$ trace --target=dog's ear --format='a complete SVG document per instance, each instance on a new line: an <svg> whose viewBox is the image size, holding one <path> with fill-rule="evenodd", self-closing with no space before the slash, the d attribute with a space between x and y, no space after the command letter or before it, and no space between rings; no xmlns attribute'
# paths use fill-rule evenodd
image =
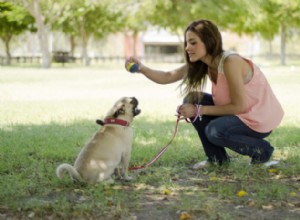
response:
<svg viewBox="0 0 300 220"><path fill-rule="evenodd" d="M98 119L96 121L97 124L103 126L104 124L104 122L102 120Z"/></svg>
<svg viewBox="0 0 300 220"><path fill-rule="evenodd" d="M121 108L116 111L115 112L113 115L114 118L116 118L120 115L126 114L125 113L125 111L123 107L125 106L122 106Z"/></svg>

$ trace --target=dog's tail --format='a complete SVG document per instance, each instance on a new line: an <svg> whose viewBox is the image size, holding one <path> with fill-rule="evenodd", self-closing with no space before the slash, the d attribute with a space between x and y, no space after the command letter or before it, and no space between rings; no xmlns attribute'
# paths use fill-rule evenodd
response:
<svg viewBox="0 0 300 220"><path fill-rule="evenodd" d="M56 170L56 174L58 178L62 179L65 173L68 172L71 177L73 180L77 180L81 182L84 182L81 176L78 172L72 165L64 163L64 164L59 165Z"/></svg>

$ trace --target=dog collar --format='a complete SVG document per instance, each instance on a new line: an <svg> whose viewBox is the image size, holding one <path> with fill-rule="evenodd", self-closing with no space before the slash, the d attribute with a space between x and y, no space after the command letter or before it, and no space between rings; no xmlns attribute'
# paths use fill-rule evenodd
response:
<svg viewBox="0 0 300 220"><path fill-rule="evenodd" d="M128 122L124 120L113 118L108 118L104 119L104 125L107 124L116 124L124 126L128 126L130 125L129 122Z"/></svg>

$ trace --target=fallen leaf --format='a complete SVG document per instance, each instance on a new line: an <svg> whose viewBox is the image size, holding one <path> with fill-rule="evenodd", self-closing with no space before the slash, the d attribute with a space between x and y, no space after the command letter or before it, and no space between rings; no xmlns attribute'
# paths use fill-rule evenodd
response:
<svg viewBox="0 0 300 220"><path fill-rule="evenodd" d="M212 178L211 176L209 180L215 182L219 180L219 178L215 176L212 176Z"/></svg>
<svg viewBox="0 0 300 220"><path fill-rule="evenodd" d="M273 208L274 207L270 204L271 205L264 205L263 204L262 209L267 210L272 210Z"/></svg>
<svg viewBox="0 0 300 220"><path fill-rule="evenodd" d="M267 171L270 173L278 173L278 170L274 168L271 168Z"/></svg>
<svg viewBox="0 0 300 220"><path fill-rule="evenodd" d="M243 197L247 195L248 193L246 191L242 190L240 190L237 194L238 197Z"/></svg>
<svg viewBox="0 0 300 220"><path fill-rule="evenodd" d="M186 212L182 212L180 216L180 220L183 220L192 219L191 215Z"/></svg>
<svg viewBox="0 0 300 220"><path fill-rule="evenodd" d="M239 205L234 207L236 208L234 209L240 209L245 207L243 205Z"/></svg>
<svg viewBox="0 0 300 220"><path fill-rule="evenodd" d="M171 190L167 189L164 189L163 192L164 195L170 195L171 194Z"/></svg>
<svg viewBox="0 0 300 220"><path fill-rule="evenodd" d="M250 200L247 205L250 206L255 206L256 203L254 202L256 201Z"/></svg>

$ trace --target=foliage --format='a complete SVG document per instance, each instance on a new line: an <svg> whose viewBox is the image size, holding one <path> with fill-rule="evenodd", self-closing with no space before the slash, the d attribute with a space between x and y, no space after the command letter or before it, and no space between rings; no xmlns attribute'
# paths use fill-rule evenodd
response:
<svg viewBox="0 0 300 220"><path fill-rule="evenodd" d="M95 37L101 39L109 33L120 31L122 24L123 14L119 11L115 11L111 5L102 3L97 4L87 0L83 1L79 0L74 2L66 7L62 15L56 22L55 27L60 29L64 32L76 36L81 36L83 31L87 35Z"/></svg>
<svg viewBox="0 0 300 220"><path fill-rule="evenodd" d="M299 29L300 19L300 1L296 0L254 0L252 1L244 0L175 0L68 0L11 0L14 4L15 9L22 1L23 5L33 7L35 3L39 5L41 11L39 24L43 23L46 28L49 24L53 30L59 30L74 38L82 40L83 52L87 49L89 39L93 38L100 39L111 33L124 32L131 34L136 38L138 33L146 30L150 26L166 29L178 36L182 36L185 28L192 21L202 18L206 18L215 21L221 30L230 30L240 34L248 34L252 35L258 33L264 38L271 42L276 35L281 34L282 49L281 53L285 53L284 48L285 42ZM10 21L20 25L20 20L24 13L13 12L17 16L10 16ZM5 22L1 22L0 28L10 30L14 26ZM46 39L49 34L45 33L40 39ZM41 47L49 44L45 41ZM24 29L31 27L27 25ZM24 20L30 20L29 17ZM9 3L3 2L4 5ZM5 33L13 33L9 31Z"/></svg>
<svg viewBox="0 0 300 220"><path fill-rule="evenodd" d="M286 1L276 0L258 0L257 4L260 6L257 9L257 15L254 26L254 30L258 31L264 38L272 40L275 35L279 33L282 26L283 25L289 29L296 28L300 28L300 12L299 10L300 6L300 2L297 0L290 0Z"/></svg>
<svg viewBox="0 0 300 220"><path fill-rule="evenodd" d="M62 15L56 21L53 26L54 29L62 30L62 31L70 36L75 37L80 39L83 47L82 56L85 60L85 64L88 65L89 63L88 53L87 49L90 38L93 37L97 39L101 39L111 33L120 32L123 30L123 21L124 15L121 10L117 10L113 7L111 2L109 3L106 1L100 3L88 0L77 0L68 5L67 5Z"/></svg>
<svg viewBox="0 0 300 220"><path fill-rule="evenodd" d="M186 1L180 0L157 0L152 2L149 6L147 18L152 25L160 27L168 30L176 34L182 33L186 26L190 23L192 19L191 15L192 3L197 2L193 0Z"/></svg>
<svg viewBox="0 0 300 220"><path fill-rule="evenodd" d="M25 30L29 30L33 31L35 30L33 26L34 20L32 16L31 17L27 10L22 7L16 6L10 3L6 2L0 2L0 36L11 35L18 35L25 31Z"/></svg>
<svg viewBox="0 0 300 220"><path fill-rule="evenodd" d="M11 54L10 56L10 51L9 44L13 36L19 35L26 31L35 31L35 29L33 25L34 24L34 20L32 16L22 7L16 6L8 2L0 2L0 38L2 39L6 46L6 51L9 61Z"/></svg>

